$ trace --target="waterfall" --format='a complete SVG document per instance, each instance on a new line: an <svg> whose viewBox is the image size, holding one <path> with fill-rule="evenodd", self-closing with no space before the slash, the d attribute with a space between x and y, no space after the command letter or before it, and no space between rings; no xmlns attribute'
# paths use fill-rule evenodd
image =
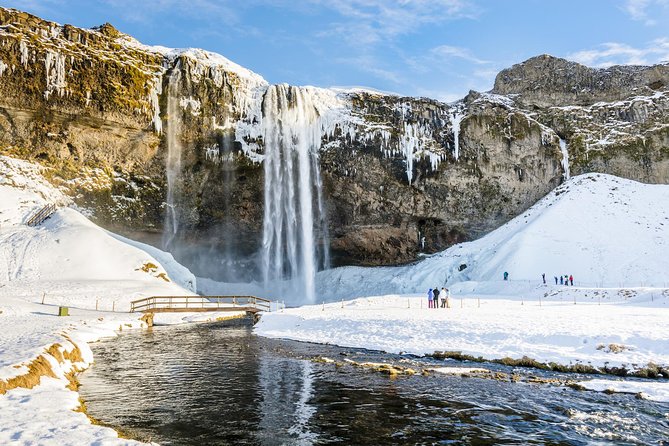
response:
<svg viewBox="0 0 669 446"><path fill-rule="evenodd" d="M262 132L265 149L264 172L264 215L262 257L262 265L265 287L272 293L292 294L312 303L315 297L315 275L319 264L327 265L328 250L324 248L317 252L316 245L315 228L319 230L321 238L327 235L322 231L326 225L318 153L321 145L322 125L311 90L282 84L269 87L263 99L262 112ZM323 246L329 242L324 239Z"/></svg>
<svg viewBox="0 0 669 446"><path fill-rule="evenodd" d="M162 241L164 250L170 250L179 228L179 220L178 209L175 200L175 189L181 173L181 156L182 148L179 139L181 131L181 110L178 95L181 82L181 71L179 66L175 65L168 79L167 100L167 126L166 130L167 154L166 165L167 191L165 221Z"/></svg>
<svg viewBox="0 0 669 446"><path fill-rule="evenodd" d="M559 145L563 156L562 164L564 172L563 176L564 176L565 181L566 180L570 178L570 173L568 153L566 141L560 137L559 141Z"/></svg>
<svg viewBox="0 0 669 446"><path fill-rule="evenodd" d="M318 163L319 160L317 156L312 156L312 170L314 173L314 184L313 186L317 193L317 206L318 224L317 228L319 237L321 243L316 252L318 261L320 259L319 269L323 270L331 268L330 260L329 233L327 224L325 206L322 188L323 190L322 178L320 174L320 167Z"/></svg>
<svg viewBox="0 0 669 446"><path fill-rule="evenodd" d="M459 159L460 149L460 128L462 120L464 115L461 109L457 109L453 114L452 123L452 129L454 141L454 150L453 154L456 161Z"/></svg>

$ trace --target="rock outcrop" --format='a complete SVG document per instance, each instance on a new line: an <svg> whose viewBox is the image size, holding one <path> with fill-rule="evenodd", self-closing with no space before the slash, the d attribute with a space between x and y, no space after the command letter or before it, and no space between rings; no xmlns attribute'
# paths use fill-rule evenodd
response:
<svg viewBox="0 0 669 446"><path fill-rule="evenodd" d="M501 95L512 95L519 104L526 108L542 108L562 106L588 106L598 102L613 102L623 100L632 96L650 96L659 91L666 91L669 86L669 63L652 66L614 66L603 69L591 68L578 63L544 54L532 58L501 71L496 77L492 92Z"/></svg>

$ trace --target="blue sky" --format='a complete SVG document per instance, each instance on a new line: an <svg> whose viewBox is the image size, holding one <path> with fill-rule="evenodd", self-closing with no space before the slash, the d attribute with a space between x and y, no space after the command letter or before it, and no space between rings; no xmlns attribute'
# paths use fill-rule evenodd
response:
<svg viewBox="0 0 669 446"><path fill-rule="evenodd" d="M498 71L535 55L546 53L575 60L591 66L607 66L613 64L650 64L669 60L669 0L291 0L1 0L0 5L28 11L47 19L82 27L90 27L108 22L146 44L174 47L197 47L216 52L260 74L272 83L286 82L294 85L339 86L365 86L407 95L424 96L450 101L462 97L471 89L482 91L489 90Z"/></svg>

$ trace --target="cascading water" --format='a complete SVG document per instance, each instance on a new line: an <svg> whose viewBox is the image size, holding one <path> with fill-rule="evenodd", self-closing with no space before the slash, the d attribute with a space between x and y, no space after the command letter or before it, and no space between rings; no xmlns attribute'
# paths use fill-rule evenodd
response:
<svg viewBox="0 0 669 446"><path fill-rule="evenodd" d="M327 225L325 206L323 194L323 187L321 174L317 156L312 156L312 170L314 173L314 182L313 186L317 193L316 201L317 205L317 214L319 217L317 223L317 238L322 241L316 248L316 257L319 262L318 267L322 270L329 269L331 266L330 261L329 238L329 233Z"/></svg>
<svg viewBox="0 0 669 446"><path fill-rule="evenodd" d="M315 274L319 265L328 265L328 248L317 250L315 228L320 231L319 236L324 238L325 216L318 156L322 137L322 124L310 89L282 85L270 86L264 97L262 109L262 130L265 149L264 172L264 197L265 201L262 254L262 264L265 287L273 294L297 294L306 301L313 302L315 295ZM329 244L324 239L323 248Z"/></svg>
<svg viewBox="0 0 669 446"><path fill-rule="evenodd" d="M569 179L570 177L569 159L567 145L565 140L561 138L560 137L559 144L563 157L562 164L564 172L563 176L565 180Z"/></svg>
<svg viewBox="0 0 669 446"><path fill-rule="evenodd" d="M455 111L452 116L452 129L454 142L453 155L456 161L459 159L460 151L460 129L461 123L464 117L464 112L461 107L457 107Z"/></svg>
<svg viewBox="0 0 669 446"><path fill-rule="evenodd" d="M171 249L179 228L179 220L178 209L175 200L175 191L181 172L181 156L182 148L179 140L179 136L181 131L181 110L178 95L181 82L181 71L179 66L175 65L168 79L167 100L167 118L166 139L168 152L166 162L167 191L165 221L162 242L164 250L170 250Z"/></svg>

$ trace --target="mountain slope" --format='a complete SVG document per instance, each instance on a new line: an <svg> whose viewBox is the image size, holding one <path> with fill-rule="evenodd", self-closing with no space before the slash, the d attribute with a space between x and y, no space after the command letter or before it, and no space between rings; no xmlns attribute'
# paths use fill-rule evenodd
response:
<svg viewBox="0 0 669 446"><path fill-rule="evenodd" d="M496 230L476 241L457 245L410 266L390 268L366 268L345 267L319 273L320 295L333 299L369 295L422 292L432 287L471 281L479 282L502 281L503 271L510 274L511 284L499 283L508 290L519 283L541 283L541 273L545 273L550 284L555 276L568 274L575 276L575 285L596 287L665 286L669 283L669 256L665 255L669 247L669 185L648 185L603 174L589 174L572 178L528 210Z"/></svg>

